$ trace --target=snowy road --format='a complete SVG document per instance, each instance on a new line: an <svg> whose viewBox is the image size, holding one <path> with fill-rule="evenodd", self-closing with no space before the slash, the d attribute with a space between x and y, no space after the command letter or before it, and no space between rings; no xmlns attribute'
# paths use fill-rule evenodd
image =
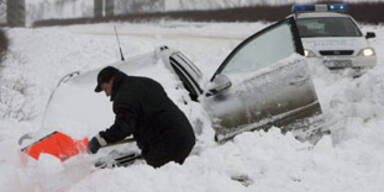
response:
<svg viewBox="0 0 384 192"><path fill-rule="evenodd" d="M282 135L276 128L267 133L259 132L242 134L224 145L218 145L213 142L208 119L204 121L206 131L199 137L200 142L195 151L182 166L171 163L159 169L154 169L144 164L139 163L128 168L93 171L88 162L93 158L85 154L63 164L48 156L44 156L39 162L28 161L28 166L22 166L19 160L17 140L23 133L39 129L41 122L40 118L50 93L63 75L76 70L88 71L118 60L119 56L115 38L113 34L113 24L100 24L95 25L25 29L10 29L8 33L12 41L10 54L1 73L0 96L0 147L1 191L170 191L319 191L378 192L384 190L382 183L384 179L384 129L384 32L384 26L364 26L365 31L375 31L378 37L371 42L377 51L379 62L376 68L360 78L354 79L330 73L315 62L310 63L318 95L330 129L335 133L330 137L325 137L315 146L299 142L289 135ZM265 25L261 23L232 24L166 22L158 24L117 24L124 53L127 57L153 50L153 48L164 44L182 51L209 77L224 58L240 41L241 37L247 37ZM175 82L170 81L166 75L155 70L141 72L162 82L171 98L178 98L182 93L171 90ZM74 127L65 127L74 137L93 136L95 130L79 124ZM189 118L204 117L204 112L197 104L181 108L187 113ZM76 124L70 119L66 119L67 126ZM205 38L213 36L221 38Z"/></svg>

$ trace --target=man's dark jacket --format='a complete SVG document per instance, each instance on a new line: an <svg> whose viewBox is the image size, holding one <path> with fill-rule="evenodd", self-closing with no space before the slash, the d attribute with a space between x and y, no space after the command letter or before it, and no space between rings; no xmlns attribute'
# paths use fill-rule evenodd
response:
<svg viewBox="0 0 384 192"><path fill-rule="evenodd" d="M105 139L107 143L111 143L119 141L133 134L138 146L142 151L142 155L147 163L155 167L159 167L164 164L170 161L174 161L179 163L183 163L184 159L188 156L195 143L195 136L192 127L184 114L169 98L160 84L151 79L143 77L128 76L121 72L114 76L114 78L111 95L111 101L113 101L113 110L116 115L114 124L108 129L98 134Z"/></svg>

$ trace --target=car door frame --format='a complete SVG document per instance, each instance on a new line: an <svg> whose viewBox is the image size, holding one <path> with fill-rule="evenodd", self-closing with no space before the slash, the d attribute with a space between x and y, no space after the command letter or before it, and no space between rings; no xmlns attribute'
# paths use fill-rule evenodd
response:
<svg viewBox="0 0 384 192"><path fill-rule="evenodd" d="M296 50L297 53L304 56L304 49L295 20L293 16L286 18L275 23L271 25L252 35L246 39L241 42L224 60L210 79L211 83L214 80L217 75L221 73L229 62L233 57L240 50L245 46L251 41L256 38L265 33L266 33L277 26L281 25L281 24L286 22L289 23L290 29L293 35L294 42Z"/></svg>

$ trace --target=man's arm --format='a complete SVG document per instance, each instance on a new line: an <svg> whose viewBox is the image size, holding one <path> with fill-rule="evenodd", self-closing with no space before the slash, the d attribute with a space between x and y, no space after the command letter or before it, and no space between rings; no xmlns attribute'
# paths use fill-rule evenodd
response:
<svg viewBox="0 0 384 192"><path fill-rule="evenodd" d="M103 131L100 131L99 134L92 138L89 143L87 152L91 153L96 153L102 147L108 144L115 143L122 140L128 136L134 133L137 125L139 107L139 103L135 97L130 97L124 96L124 99L116 98L113 104L113 110L115 114L115 121L113 125L109 128Z"/></svg>
<svg viewBox="0 0 384 192"><path fill-rule="evenodd" d="M119 141L125 138L130 135L135 131L137 123L137 111L136 106L122 102L114 102L113 108L114 112L116 115L114 124L109 128L104 131L99 132L100 137L102 137L106 142L106 144L110 143L114 143Z"/></svg>

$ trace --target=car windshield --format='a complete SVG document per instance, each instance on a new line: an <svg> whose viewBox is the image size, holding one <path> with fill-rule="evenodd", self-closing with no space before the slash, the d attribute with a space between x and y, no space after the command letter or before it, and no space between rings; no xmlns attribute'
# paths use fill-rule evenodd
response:
<svg viewBox="0 0 384 192"><path fill-rule="evenodd" d="M350 18L342 17L322 17L320 18L305 18L297 19L297 24L301 38L302 37L355 37L359 37L363 35L356 25Z"/></svg>

